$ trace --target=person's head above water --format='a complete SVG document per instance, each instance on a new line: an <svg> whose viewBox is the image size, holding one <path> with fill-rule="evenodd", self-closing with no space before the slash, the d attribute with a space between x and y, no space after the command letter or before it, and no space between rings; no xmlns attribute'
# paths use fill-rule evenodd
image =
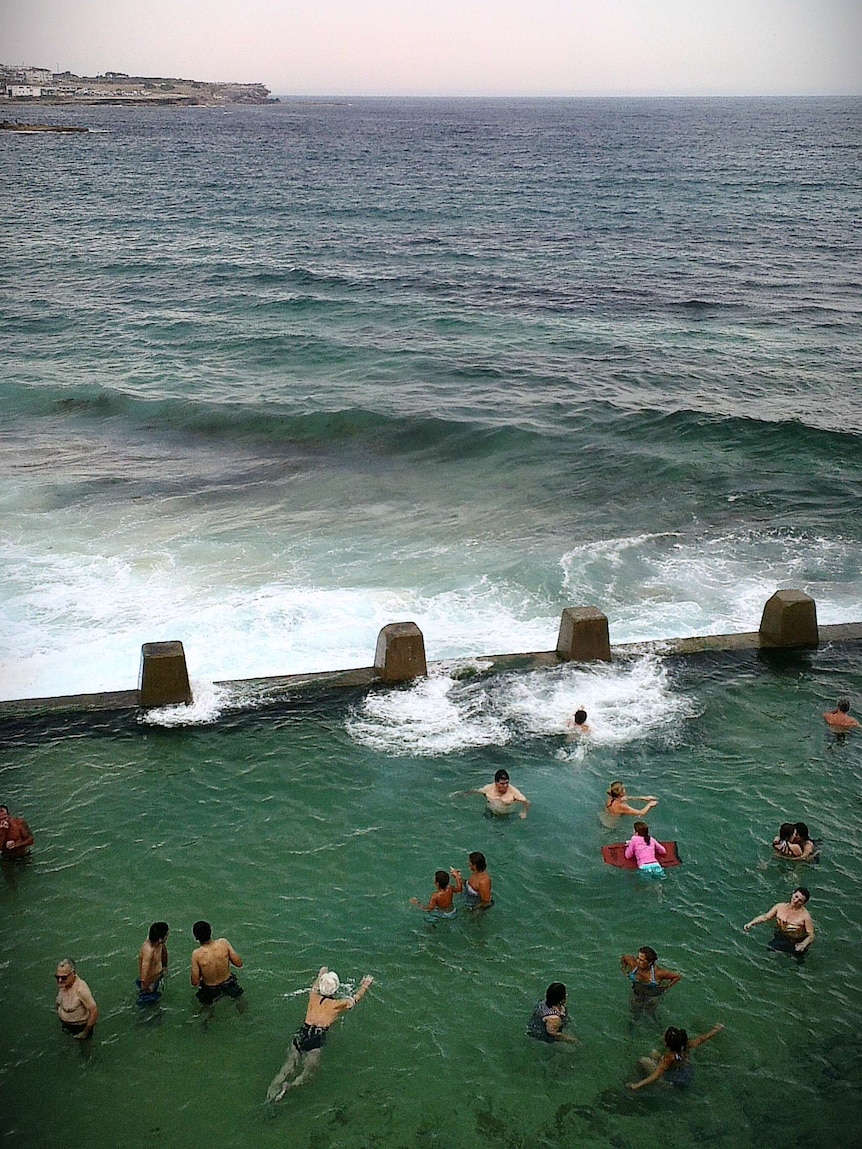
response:
<svg viewBox="0 0 862 1149"><path fill-rule="evenodd" d="M791 838L796 830L796 825L791 823L782 823L779 828L778 837L781 841L789 842Z"/></svg>
<svg viewBox="0 0 862 1149"><path fill-rule="evenodd" d="M668 1027L663 1036L666 1047L673 1053L681 1053L685 1051L688 1045L688 1035L685 1029L674 1027Z"/></svg>
<svg viewBox="0 0 862 1149"><path fill-rule="evenodd" d="M327 971L318 978L318 989L321 996L328 997L332 997L337 993L340 986L340 980L337 974L333 971Z"/></svg>
<svg viewBox="0 0 862 1149"><path fill-rule="evenodd" d="M547 988L545 996L545 1004L550 1007L558 1006L566 1000L567 994L567 986L563 983L551 983Z"/></svg>
<svg viewBox="0 0 862 1149"><path fill-rule="evenodd" d="M508 772L504 769L499 769L495 772L494 781L499 787L504 788L509 785L510 780Z"/></svg>
<svg viewBox="0 0 862 1149"><path fill-rule="evenodd" d="M649 825L642 821L636 821L633 826L634 832L638 835L645 839L648 844L650 840Z"/></svg>
<svg viewBox="0 0 862 1149"><path fill-rule="evenodd" d="M444 870L437 870L435 873L435 882L438 888L442 890L448 887L450 880L450 875Z"/></svg>
<svg viewBox="0 0 862 1149"><path fill-rule="evenodd" d="M621 781L613 781L607 791L608 796L613 800L621 798L626 796L626 788Z"/></svg>
<svg viewBox="0 0 862 1149"><path fill-rule="evenodd" d="M580 725L584 724L587 719L587 713L585 709L579 707L574 714L574 720L575 724Z"/></svg>
<svg viewBox="0 0 862 1149"><path fill-rule="evenodd" d="M211 940L212 933L211 924L203 920L200 920L195 922L192 928L193 935L200 944L205 944Z"/></svg>
<svg viewBox="0 0 862 1149"><path fill-rule="evenodd" d="M847 698L840 698L837 702L836 709L843 713L848 713L850 709L850 700Z"/></svg>
<svg viewBox="0 0 862 1149"><path fill-rule="evenodd" d="M167 922L155 922L149 927L148 939L151 944L156 944L165 941L169 932L169 928Z"/></svg>
<svg viewBox="0 0 862 1149"><path fill-rule="evenodd" d="M810 837L808 827L806 823L800 821L795 824L793 828L800 841L805 842L810 840Z"/></svg>
<svg viewBox="0 0 862 1149"><path fill-rule="evenodd" d="M641 946L637 952L637 957L639 958L643 957L649 965L655 965L657 962L657 953L651 946Z"/></svg>
<svg viewBox="0 0 862 1149"><path fill-rule="evenodd" d="M793 892L791 896L791 904L798 894L801 896L801 904L804 905L810 898L810 891L804 887L798 887Z"/></svg>
<svg viewBox="0 0 862 1149"><path fill-rule="evenodd" d="M477 851L469 853L468 858L469 862L476 870L481 872L487 870L487 862L484 854Z"/></svg>

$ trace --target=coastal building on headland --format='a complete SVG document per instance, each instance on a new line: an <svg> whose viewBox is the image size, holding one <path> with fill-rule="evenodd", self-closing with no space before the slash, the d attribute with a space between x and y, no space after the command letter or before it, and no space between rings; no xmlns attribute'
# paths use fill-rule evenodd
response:
<svg viewBox="0 0 862 1149"><path fill-rule="evenodd" d="M121 72L109 71L95 77L82 77L68 71L54 73L47 69L22 65L0 65L0 100L33 101L52 103L91 104L209 106L245 104L259 105L274 102L267 87L259 83L212 82L159 77L133 77Z"/></svg>

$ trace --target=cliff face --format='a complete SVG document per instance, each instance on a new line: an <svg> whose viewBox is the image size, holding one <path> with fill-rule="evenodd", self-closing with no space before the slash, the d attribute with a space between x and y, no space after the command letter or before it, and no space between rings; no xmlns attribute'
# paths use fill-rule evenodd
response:
<svg viewBox="0 0 862 1149"><path fill-rule="evenodd" d="M26 69L27 75L40 71L39 83L26 81L32 93L11 95L10 102L45 103L198 105L265 104L271 102L270 90L260 83L247 84L198 81L174 78L129 76L121 73L110 72L94 77L83 77L69 72L49 73L35 69ZM13 70L0 64L0 93L10 91L16 85L24 85L26 78L19 68Z"/></svg>

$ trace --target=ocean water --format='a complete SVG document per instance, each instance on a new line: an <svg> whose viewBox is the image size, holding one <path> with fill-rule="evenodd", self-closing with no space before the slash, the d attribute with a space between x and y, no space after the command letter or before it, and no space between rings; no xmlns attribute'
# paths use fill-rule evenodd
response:
<svg viewBox="0 0 862 1149"><path fill-rule="evenodd" d="M781 585L813 594L821 623L862 620L860 100L479 101L295 102L253 109L43 109L27 115L88 124L89 135L1 135L4 306L0 318L0 699L135 687L142 642L182 639L197 697L191 712L2 724L2 796L37 832L33 862L3 871L2 994L10 1040L0 1062L4 1133L26 1146L59 1146L86 1129L92 1145L187 1144L204 1136L251 1146L618 1146L660 1136L667 1145L837 1145L858 1120L859 740L831 741L818 717L839 693L862 696L862 658L852 646L775 659L631 657L612 666L493 676L481 655L553 647L563 607L594 602L607 613L614 643L757 628L764 600ZM663 1004L664 1020L699 1032L721 1019L728 1030L698 1053L696 1090L628 1095L622 1086L657 1033L630 1029L618 955L645 943L686 977ZM370 665L380 626L407 618L420 624L436 673L406 690L309 694L257 710L239 709L223 679ZM376 989L333 1035L318 1082L270 1112L261 1103L303 1009L300 993L324 961L353 981L370 969ZM819 940L802 968L766 954L767 927L746 939L740 923L785 897L799 879L764 847L783 818L805 818L825 844L822 864L806 871ZM657 888L601 864L597 808L612 777L663 799L652 818L660 837L679 839L684 864ZM246 958L247 1014L220 1005L205 1024L186 985L191 921L208 916ZM407 899L429 896L434 870L486 851L499 902L486 917L431 931ZM51 1008L53 962L71 950L103 1009L92 1055L61 1042ZM151 920L171 921L172 975L161 1015L138 1017L132 1005L133 958ZM555 979L567 981L580 1050L545 1050L521 1038L532 1004ZM482 783L502 764L535 804L526 822L490 822L456 791ZM590 711L590 743L566 742L565 720L578 703ZM793 1124L775 1117L776 1093L805 1101Z"/></svg>

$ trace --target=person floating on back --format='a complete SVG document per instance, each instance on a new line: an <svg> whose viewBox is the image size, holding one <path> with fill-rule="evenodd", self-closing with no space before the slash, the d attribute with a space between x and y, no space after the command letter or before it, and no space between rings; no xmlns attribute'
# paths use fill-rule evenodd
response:
<svg viewBox="0 0 862 1149"><path fill-rule="evenodd" d="M693 1066L690 1059L690 1052L712 1038L723 1030L724 1026L718 1023L708 1032L690 1040L685 1029L670 1027L664 1032L665 1053L653 1051L650 1057L642 1058L639 1063L642 1070L648 1075L638 1082L627 1083L627 1087L632 1090L637 1090L653 1083L663 1077L665 1081L678 1088L686 1087L693 1082Z"/></svg>
<svg viewBox="0 0 862 1149"><path fill-rule="evenodd" d="M193 951L191 962L191 985L197 988L197 999L204 1005L211 1005L224 995L237 1000L245 992L230 969L231 964L240 969L244 963L225 937L212 941L210 923L200 920L193 924L193 933L200 946Z"/></svg>
<svg viewBox="0 0 862 1149"><path fill-rule="evenodd" d="M267 1093L267 1102L278 1102L289 1088L298 1086L308 1081L318 1068L329 1029L342 1013L353 1008L365 994L374 980L369 974L362 978L358 992L353 996L339 999L335 996L339 990L340 982L338 975L322 966L310 990L305 1022L293 1037L287 1059L271 1083Z"/></svg>
<svg viewBox="0 0 862 1149"><path fill-rule="evenodd" d="M455 879L455 885L450 883L450 874L443 870L435 871L435 889L432 893L428 904L424 905L415 897L410 899L410 904L419 907L434 918L453 918L456 914L456 908L453 903L454 893L460 893L463 889L463 882L461 874L457 869L451 868L451 874Z"/></svg>

